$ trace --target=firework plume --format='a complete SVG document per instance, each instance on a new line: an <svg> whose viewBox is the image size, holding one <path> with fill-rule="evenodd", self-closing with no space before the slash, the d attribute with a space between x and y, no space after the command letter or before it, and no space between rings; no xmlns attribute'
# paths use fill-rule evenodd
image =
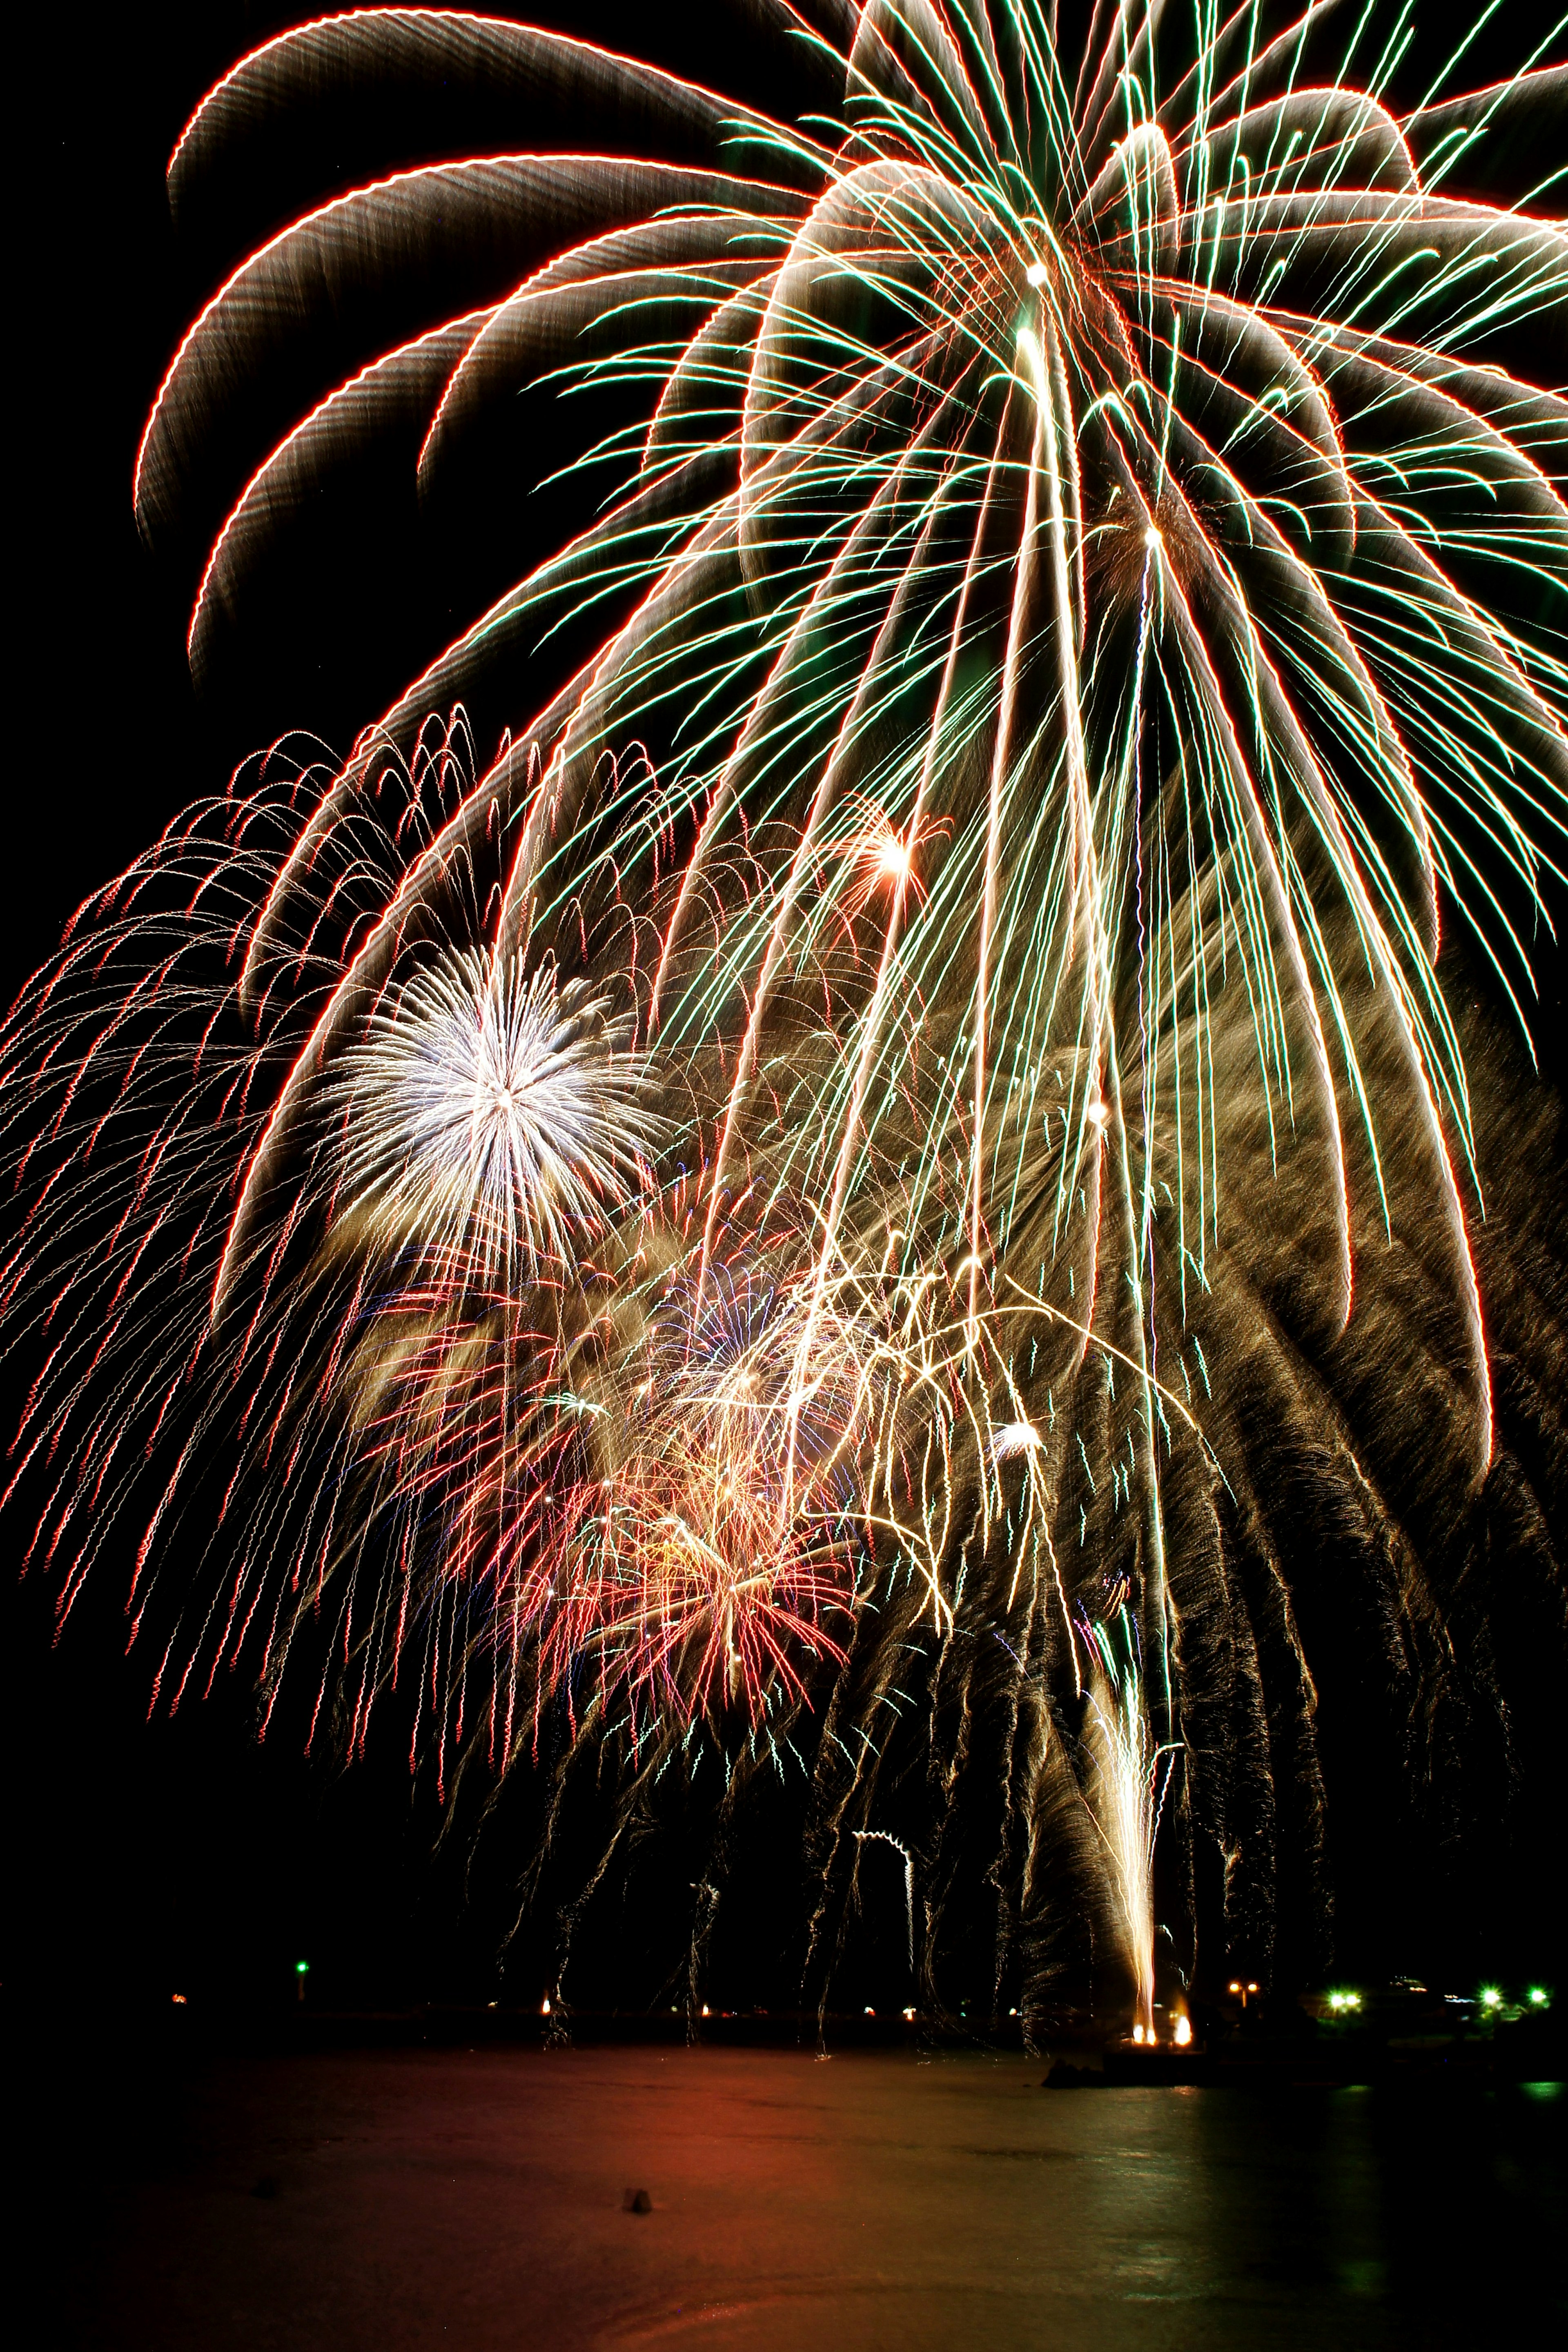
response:
<svg viewBox="0 0 1568 2352"><path fill-rule="evenodd" d="M922 1999L975 1981L1034 2016L1094 1964L1079 1924L1109 1914L1150 2017L1157 1899L1189 1968L1205 1853L1223 1857L1220 1938L1266 1957L1280 1870L1312 1893L1324 1825L1310 1631L1343 1618L1420 1716L1475 1699L1454 1632L1463 1559L1502 1448L1478 1256L1479 1126L1451 968L1520 1008L1568 808L1568 409L1558 374L1568 241L1552 184L1495 190L1563 111L1552 47L1473 96L1458 64L1410 99L1404 16L1102 4L1074 18L1030 0L735 0L767 110L552 32L437 10L372 9L301 26L242 59L195 111L169 167L178 216L244 206L283 152L305 207L243 257L188 331L159 391L135 467L142 534L198 577L188 641L197 681L232 681L329 577L409 642L405 583L457 544L456 609L335 769L271 755L91 906L8 1030L11 1115L31 1218L9 1274L48 1359L19 1442L67 1607L112 1527L138 1522L133 1622L157 1602L168 1696L243 1658L267 1690L325 1620L353 1746L401 1671L425 1696L426 1748L553 1774L620 1775L586 1884L648 1819L672 1757L689 1800L705 1755L725 1836L759 1772L791 1779L806 1867L806 1973L826 1999L867 1837L918 1857ZM361 185L330 182L340 115L371 139L437 86L451 153L378 152ZM310 660L333 666L331 599L310 621ZM355 519L369 512L395 562L363 563ZM1302 1515L1332 1535L1302 1567Z"/></svg>

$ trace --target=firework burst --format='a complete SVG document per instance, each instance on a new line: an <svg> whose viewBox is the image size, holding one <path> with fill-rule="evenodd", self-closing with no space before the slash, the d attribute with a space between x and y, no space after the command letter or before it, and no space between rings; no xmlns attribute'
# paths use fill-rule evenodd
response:
<svg viewBox="0 0 1568 2352"><path fill-rule="evenodd" d="M629 1019L614 1020L609 1000L579 980L561 986L552 962L525 975L517 961L473 949L411 977L391 1010L371 1016L362 1042L342 1060L340 1077L346 1132L342 1153L343 1222L373 1223L392 1251L410 1251L435 1269L490 1289L510 1289L538 1276L542 1259L569 1271L581 1243L624 1210L647 1181L649 1149L660 1132L647 1074L628 1050Z"/></svg>

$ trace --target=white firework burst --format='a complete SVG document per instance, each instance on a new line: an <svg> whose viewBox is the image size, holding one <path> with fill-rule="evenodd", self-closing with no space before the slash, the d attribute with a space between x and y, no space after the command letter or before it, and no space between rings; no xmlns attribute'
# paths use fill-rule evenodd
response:
<svg viewBox="0 0 1568 2352"><path fill-rule="evenodd" d="M502 1286L519 1274L536 1276L543 1261L571 1267L583 1243L646 1189L661 1123L652 1106L654 1084L646 1058L631 1046L631 1024L589 981L562 981L552 960L526 973L520 958L488 948L447 954L410 979L344 1061L338 1092L347 1110L342 1220L369 1223L390 1248L412 1247L435 1277Z"/></svg>

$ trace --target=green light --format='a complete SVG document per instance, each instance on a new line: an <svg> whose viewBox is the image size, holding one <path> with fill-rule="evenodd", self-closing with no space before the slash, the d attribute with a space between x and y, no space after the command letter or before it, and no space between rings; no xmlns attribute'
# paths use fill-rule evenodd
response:
<svg viewBox="0 0 1568 2352"><path fill-rule="evenodd" d="M310 1965L308 1961L301 1959L295 1963L296 1975L302 1976L309 1972Z"/></svg>
<svg viewBox="0 0 1568 2352"><path fill-rule="evenodd" d="M1481 2004L1488 2009L1494 2009L1500 2006L1502 1996L1498 1989L1491 1987L1482 1988L1480 1995Z"/></svg>
<svg viewBox="0 0 1568 2352"><path fill-rule="evenodd" d="M1536 2007L1545 2007L1550 2005L1550 1995L1544 1989L1538 1987L1531 1987L1529 1990L1528 1998L1531 2004Z"/></svg>

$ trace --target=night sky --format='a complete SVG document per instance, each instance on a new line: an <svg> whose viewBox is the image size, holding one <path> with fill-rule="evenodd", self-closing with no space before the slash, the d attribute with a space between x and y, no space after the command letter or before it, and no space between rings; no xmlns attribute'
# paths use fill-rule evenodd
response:
<svg viewBox="0 0 1568 2352"><path fill-rule="evenodd" d="M177 247L163 198L163 163L195 100L232 59L299 14L213 0L199 8L45 9L36 19L32 73L13 84L13 122L31 153L12 191L13 411L10 600L21 642L10 664L9 903L2 977L7 997L54 946L64 920L196 793L216 788L258 738L256 703L197 710L183 659L187 581L157 575L136 538L130 500L131 463L152 395L179 335L223 269L222 251ZM372 2004L428 1997L536 1999L524 1959L503 1985L494 1958L510 1889L500 1860L488 1862L465 1896L466 1837L430 1854L441 1814L433 1788L412 1780L394 1727L346 1776L325 1752L309 1760L291 1718L257 1745L253 1693L232 1675L174 1719L145 1720L153 1658L124 1654L117 1562L127 1568L133 1534L106 1561L58 1646L51 1646L53 1592L40 1576L16 1587L13 1570L28 1528L13 1517L0 1522L9 1841L6 1986L106 1998L206 1992L243 2000L288 1999L296 1958L310 1958L312 1997ZM1340 1898L1344 1958L1382 1968L1544 1967L1552 1958L1562 1826L1553 1790L1521 1802L1519 1843L1502 1868L1453 1867L1453 1912L1438 1933L1426 1898L1408 1951L1399 1945L1400 1867L1363 1839ZM348 716L331 678L296 676L268 720L342 731ZM700 11L595 10L595 29L628 17L647 55L650 18L679 15L664 55L701 54ZM1546 1056L1561 1053L1561 973L1546 965L1542 1034ZM1543 1765L1563 1695L1550 1685L1539 1693L1546 1724L1521 1752ZM561 5L516 13L576 29L590 12ZM32 1369L10 1361L4 1378L10 1421ZM374 677L383 647L354 652ZM1561 1196L1562 1171L1539 1171Z"/></svg>

